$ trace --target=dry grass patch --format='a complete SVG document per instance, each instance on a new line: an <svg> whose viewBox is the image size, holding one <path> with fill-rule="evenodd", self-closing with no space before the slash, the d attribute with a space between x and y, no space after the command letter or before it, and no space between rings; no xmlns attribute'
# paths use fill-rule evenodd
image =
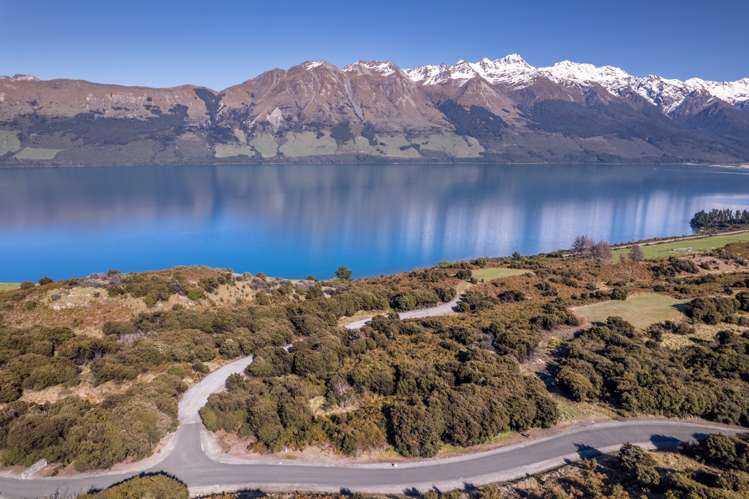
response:
<svg viewBox="0 0 749 499"><path fill-rule="evenodd" d="M56 288L46 291L35 292L6 309L4 316L5 323L17 327L28 327L40 324L51 327L68 327L79 333L99 335L102 325L108 321L128 320L139 312L148 310L142 300L130 297L108 297L106 289L96 288L81 287L77 288Z"/></svg>
<svg viewBox="0 0 749 499"><path fill-rule="evenodd" d="M730 234L724 234L702 237L694 237L678 239L659 243L645 243L640 246L646 259L655 259L705 252L717 249L733 243L749 242L749 231L743 231ZM614 250L613 256L615 262L629 254L630 248L627 247Z"/></svg>
<svg viewBox="0 0 749 499"><path fill-rule="evenodd" d="M9 291L15 290L20 288L20 283L16 282L0 282L0 292Z"/></svg>
<svg viewBox="0 0 749 499"><path fill-rule="evenodd" d="M730 331L736 334L740 334L741 330L737 326L728 324L709 325L707 324L696 324L694 334L684 335L669 333L664 334L661 343L664 347L675 350L695 344L693 340L706 341L710 341L714 339L718 332L723 331Z"/></svg>
<svg viewBox="0 0 749 499"><path fill-rule="evenodd" d="M530 270L498 267L486 268L472 270L472 276L477 280L481 282L489 282L494 280L532 273Z"/></svg>
<svg viewBox="0 0 749 499"><path fill-rule="evenodd" d="M553 397L559 411L559 423L567 423L584 420L595 420L613 418L617 414L611 409L599 404L591 402L574 402L564 397L556 395Z"/></svg>
<svg viewBox="0 0 749 499"><path fill-rule="evenodd" d="M722 248L722 253L730 257L749 259L749 242L734 242L736 243L731 243Z"/></svg>
<svg viewBox="0 0 749 499"><path fill-rule="evenodd" d="M571 308L573 313L590 322L598 322L605 321L608 317L619 316L639 329L644 329L653 324L667 320L678 321L684 319L684 315L675 307L684 302L665 295L654 293L637 293L629 296L626 300L612 300Z"/></svg>

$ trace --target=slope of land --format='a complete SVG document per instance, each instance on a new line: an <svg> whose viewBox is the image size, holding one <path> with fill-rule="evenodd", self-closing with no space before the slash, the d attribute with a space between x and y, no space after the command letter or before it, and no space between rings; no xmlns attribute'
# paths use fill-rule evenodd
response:
<svg viewBox="0 0 749 499"><path fill-rule="evenodd" d="M184 268L137 274L109 273L0 291L0 456L8 474L28 473L38 480L3 479L0 490L11 495L49 491L51 487L107 486L160 449L160 462L150 469L175 472L197 490L228 486L339 488L401 492L407 487L460 486L459 478L486 483L561 464L582 443L601 449L631 441L641 443L665 434L681 441L724 424L749 426L749 388L745 374L749 359L749 266L746 243L734 242L725 247L699 254L644 261L558 253L528 257L483 258L365 280L292 281L204 268ZM651 417L699 418L692 423L622 421L612 426L589 426L595 419ZM378 314L387 310L401 314L379 315L357 329L342 327L346 317ZM508 433L514 442L526 433L533 437L527 444L475 454L499 444ZM411 459L438 457L430 466L410 464ZM632 324L608 314L631 316ZM100 474L95 470L108 469L122 474Z"/></svg>
<svg viewBox="0 0 749 499"><path fill-rule="evenodd" d="M749 78L730 82L711 82L695 78L683 82L654 76L638 77L609 66L600 67L564 61L547 68L534 68L515 54L500 59L403 69L388 61L360 61L341 68L323 61L308 61L285 70L275 69L221 91L190 85L167 88L130 87L64 79L45 81L22 75L0 78L0 165L73 165L249 163L310 160L343 162L366 161L482 161L528 163L557 162L690 162L742 164L749 160Z"/></svg>

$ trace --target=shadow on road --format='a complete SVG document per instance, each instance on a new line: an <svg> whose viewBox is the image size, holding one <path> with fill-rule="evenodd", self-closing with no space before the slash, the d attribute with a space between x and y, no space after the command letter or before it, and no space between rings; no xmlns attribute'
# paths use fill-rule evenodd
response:
<svg viewBox="0 0 749 499"><path fill-rule="evenodd" d="M585 444L575 443L576 451L579 457L585 459L589 459L596 458L604 454L596 448Z"/></svg>
<svg viewBox="0 0 749 499"><path fill-rule="evenodd" d="M260 497L264 497L266 494L262 490L258 489L249 489L243 490L238 492L236 496L237 499L255 499Z"/></svg>
<svg viewBox="0 0 749 499"><path fill-rule="evenodd" d="M654 435L649 439L656 449L660 450L664 450L673 449L677 447L683 443L680 439L665 435Z"/></svg>

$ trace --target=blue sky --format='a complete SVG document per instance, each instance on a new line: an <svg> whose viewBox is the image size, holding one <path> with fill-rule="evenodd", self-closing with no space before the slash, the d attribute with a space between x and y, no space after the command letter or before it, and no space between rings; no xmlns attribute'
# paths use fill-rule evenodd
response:
<svg viewBox="0 0 749 499"><path fill-rule="evenodd" d="M749 0L678 1L667 0L589 1L388 1L365 2L349 1L210 1L106 0L92 1L0 0L0 74L29 73L43 78L68 77L97 81L160 86L193 83L219 89L243 81L273 67L287 67L308 59L325 59L340 66L358 59L391 59L403 67L463 59L496 58L517 51L532 65L542 66L564 59L600 64L613 64L635 74L656 73L675 78L701 77L725 81L749 76Z"/></svg>

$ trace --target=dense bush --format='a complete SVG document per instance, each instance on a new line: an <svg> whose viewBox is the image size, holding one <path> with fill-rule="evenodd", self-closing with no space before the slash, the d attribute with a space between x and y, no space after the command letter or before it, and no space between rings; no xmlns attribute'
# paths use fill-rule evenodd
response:
<svg viewBox="0 0 749 499"><path fill-rule="evenodd" d="M517 302L525 300L525 295L523 292L514 290L508 290L498 293L497 297L500 303L506 303Z"/></svg>
<svg viewBox="0 0 749 499"><path fill-rule="evenodd" d="M573 400L591 399L604 401L629 412L683 417L696 416L727 423L749 425L749 333L741 336L730 333L719 335L715 341L695 345L672 351L635 332L631 326L620 319L609 319L606 324L576 333L575 338L565 343L559 354L559 365L555 373L556 384Z"/></svg>
<svg viewBox="0 0 749 499"><path fill-rule="evenodd" d="M749 472L749 433L744 433L733 436L718 434L711 434L706 438L694 444L687 446L685 451L690 455L710 465Z"/></svg>
<svg viewBox="0 0 749 499"><path fill-rule="evenodd" d="M644 450L627 442L618 452L618 459L620 468L641 484L645 486L657 486L660 482L660 475L657 469L655 460Z"/></svg>
<svg viewBox="0 0 749 499"><path fill-rule="evenodd" d="M106 321L102 327L102 331L105 335L122 336L135 334L137 331L135 327L131 322L127 321Z"/></svg>
<svg viewBox="0 0 749 499"><path fill-rule="evenodd" d="M738 311L739 307L739 302L735 299L731 297L710 297L704 298L700 297L691 301L686 308L687 315L696 321L703 322L709 324L717 324L726 320Z"/></svg>
<svg viewBox="0 0 749 499"><path fill-rule="evenodd" d="M485 442L501 431L551 425L557 420L557 409L539 382L520 375L516 362L507 356L481 349L465 349L451 336L472 344L471 338L492 333L444 328L439 321L406 322L379 317L360 331L349 331L343 336L318 333L295 345L291 352L280 349L258 350L257 361L246 370L253 378L232 378L225 393L213 395L201 414L209 429L221 429L254 438L258 450L272 450L282 447L302 447L322 437L343 452L351 454L388 443L405 455L433 455L443 443L466 446ZM324 407L346 407L354 400L380 400L378 404L348 410L345 414L311 415L307 401L314 396L324 397ZM511 338L495 329L499 342L505 342L507 351L521 355L528 350L520 333ZM295 398L295 412L303 416L302 421L284 419L280 411L288 394Z"/></svg>
<svg viewBox="0 0 749 499"><path fill-rule="evenodd" d="M670 257L667 259L658 261L650 265L650 269L656 277L661 278L673 277L683 273L694 274L699 273L699 268L692 260Z"/></svg>
<svg viewBox="0 0 749 499"><path fill-rule="evenodd" d="M366 407L341 414L334 414L321 421L328 440L341 452L348 455L354 455L362 451L384 447L387 442L385 423L381 410L377 407Z"/></svg>
<svg viewBox="0 0 749 499"><path fill-rule="evenodd" d="M444 428L440 426L441 421L436 420L433 416L421 402L400 402L391 406L388 412L389 436L394 448L401 454L405 456L414 456L429 457L435 455L441 446L442 442L440 436Z"/></svg>
<svg viewBox="0 0 749 499"><path fill-rule="evenodd" d="M138 459L149 455L160 439L176 427L177 400L184 387L179 379L173 376L161 375L149 384L135 386L123 395L113 397L105 404L97 406L76 397L67 398L57 403L40 406L21 403L10 404L0 411L0 419L7 430L1 434L0 447L4 449L2 456L3 464L29 466L40 459L66 464L71 463L79 470L105 468L129 458Z"/></svg>
<svg viewBox="0 0 749 499"><path fill-rule="evenodd" d="M461 297L455 309L460 312L477 312L483 310L489 309L498 303L498 299L475 291L466 291Z"/></svg>
<svg viewBox="0 0 749 499"><path fill-rule="evenodd" d="M499 355L512 354L521 362L528 360L532 355L540 340L540 336L535 330L521 329L506 326L498 322L494 322L482 331L492 337L492 345Z"/></svg>
<svg viewBox="0 0 749 499"><path fill-rule="evenodd" d="M114 296L124 294L128 294L134 297L143 299L147 306L152 307L159 302L168 300L170 296L179 293L182 289L177 279L145 274L129 274L121 280L120 285L112 285L109 289L109 293Z"/></svg>

